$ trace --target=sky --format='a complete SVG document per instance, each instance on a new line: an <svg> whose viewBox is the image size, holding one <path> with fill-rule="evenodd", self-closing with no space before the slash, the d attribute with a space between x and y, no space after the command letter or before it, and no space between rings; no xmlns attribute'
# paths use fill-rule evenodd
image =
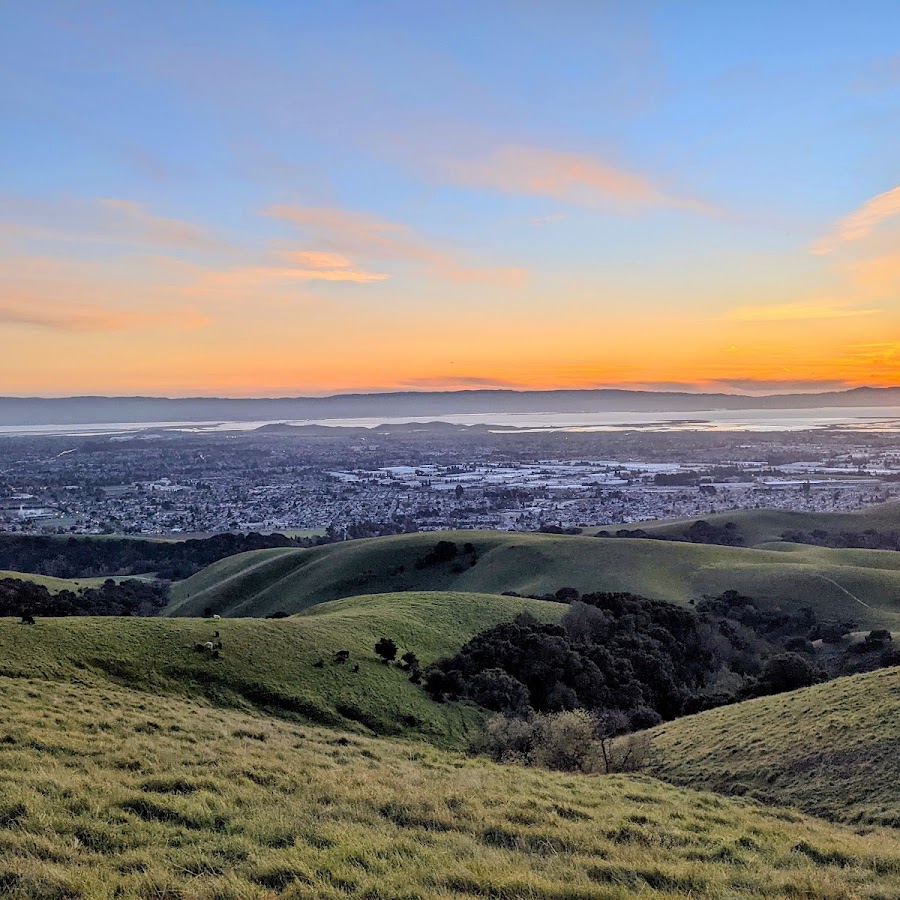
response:
<svg viewBox="0 0 900 900"><path fill-rule="evenodd" d="M0 395L112 394L269 396L395 390L622 387L759 393L900 384L900 2L857 2L518 0L371 2L335 0L154 0L0 0Z"/></svg>

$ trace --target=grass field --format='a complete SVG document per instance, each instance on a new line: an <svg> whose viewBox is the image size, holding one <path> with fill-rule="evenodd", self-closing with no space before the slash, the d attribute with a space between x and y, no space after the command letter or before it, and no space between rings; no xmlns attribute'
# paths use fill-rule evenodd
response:
<svg viewBox="0 0 900 900"><path fill-rule="evenodd" d="M701 518L720 527L733 521L746 547L758 547L781 541L783 533L790 530L810 532L818 529L828 533L849 532L862 532L869 529L885 532L900 530L900 502L892 501L886 503L847 513L821 513L768 509L745 509L688 518L639 523L623 526L602 526L588 531L608 530L613 531L621 527L632 529L640 528L652 533L681 537L692 524Z"/></svg>
<svg viewBox="0 0 900 900"><path fill-rule="evenodd" d="M102 900L140 898L164 900L269 900L276 897L448 900L467 897L548 900L612 900L630 898L808 897L818 900L892 900L900 895L900 835L874 829L862 834L788 811L681 789L639 776L584 777L500 766L422 745L361 737L214 708L198 700L154 696L124 688L0 677L0 894L11 900Z"/></svg>
<svg viewBox="0 0 900 900"><path fill-rule="evenodd" d="M876 823L900 827L900 666L829 682L798 691L741 703L670 722L653 731L656 752L653 772L676 783L790 805L818 815L853 823Z"/></svg>
<svg viewBox="0 0 900 900"><path fill-rule="evenodd" d="M208 607L225 616L260 616L282 610L293 614L320 602L351 595L412 590L444 590L501 593L544 594L567 585L582 590L626 591L683 604L706 595L734 589L776 606L812 605L822 617L854 618L863 627L900 627L900 554L888 551L839 550L788 544L764 550L645 540L466 531L406 535L347 542L309 549L263 550L226 558L174 587L167 615L200 615ZM477 565L454 572L452 564L416 569L416 561L441 539L473 543L478 549Z"/></svg>
<svg viewBox="0 0 900 900"><path fill-rule="evenodd" d="M528 610L549 622L562 616L565 606L538 601L480 595L407 593L396 595L368 596L319 605L305 615L282 620L218 620L74 617L65 619L39 619L37 626L24 626L12 619L0 619L0 675L122 685L157 693L197 697L225 706L264 709L280 716L339 726L361 732L418 735L440 745L462 745L482 715L476 708L458 704L436 705L396 667L383 665L374 654L374 643L384 635L397 641L401 653L412 649L424 665L455 650L480 630ZM196 643L211 640L219 629L223 646L220 659L194 649ZM333 654L342 648L352 651L349 665L333 665ZM322 669L313 665L320 658L326 663ZM351 672L357 662L361 671Z"/></svg>

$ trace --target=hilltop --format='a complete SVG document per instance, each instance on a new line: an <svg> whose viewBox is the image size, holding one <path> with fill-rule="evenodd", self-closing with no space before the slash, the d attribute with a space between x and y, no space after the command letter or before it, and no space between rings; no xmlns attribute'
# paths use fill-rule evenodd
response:
<svg viewBox="0 0 900 900"><path fill-rule="evenodd" d="M871 823L900 827L900 786L897 779L897 749L900 744L900 666L832 681L789 693L742 702L669 722L651 732L656 752L653 773L677 784L755 798L766 803L791 805L817 815L856 824Z"/></svg>
<svg viewBox="0 0 900 900"><path fill-rule="evenodd" d="M414 651L423 666L457 649L478 632L525 611L545 621L557 621L567 608L562 604L468 593L410 593L359 597L318 605L304 615L281 620L219 620L100 617L40 618L36 626L24 626L11 619L0 619L0 674L10 677L40 678L107 685L113 683L159 694L199 697L224 706L262 709L275 715L381 734L414 734L439 744L461 745L483 714L473 707L459 704L436 705L396 667L382 665L372 650L382 635L394 639L402 652ZM196 644L214 640L218 630L223 646L219 659L195 649ZM350 663L336 666L333 654L342 649L350 650Z"/></svg>
<svg viewBox="0 0 900 900"><path fill-rule="evenodd" d="M887 551L832 549L800 545L783 545L770 549L741 548L648 540L502 532L463 531L422 533L352 541L307 549L258 551L230 557L173 586L172 601L164 613L173 616L198 616L209 610L224 616L262 616L281 611L293 614L321 602L357 594L420 590L447 590L498 594L511 591L538 596L571 586L582 592L621 591L682 604L731 589L775 606L811 605L821 618L851 618L864 627L899 627L900 615L900 554ZM457 556L434 564L423 564L440 541L454 543Z"/></svg>
<svg viewBox="0 0 900 900"><path fill-rule="evenodd" d="M0 728L0 892L12 900L190 897L194 900L269 900L273 898L417 898L431 900L470 897L601 900L798 896L879 900L900 895L900 839L895 832L870 830L863 835L788 811L673 787L645 777L585 777L499 765L410 743L367 738L215 708L196 698L159 697L123 688L0 676L0 702L7 714Z"/></svg>
<svg viewBox="0 0 900 900"><path fill-rule="evenodd" d="M734 534L745 547L764 548L772 544L783 542L783 535L792 531L809 533L819 531L832 536L845 532L861 534L871 529L880 532L900 531L900 502L893 501L849 512L832 512L822 513L769 509L743 509L707 515L701 518L719 530L731 522L734 526ZM701 517L693 517L617 526L601 526L590 531L642 530L653 536L687 539L690 527Z"/></svg>

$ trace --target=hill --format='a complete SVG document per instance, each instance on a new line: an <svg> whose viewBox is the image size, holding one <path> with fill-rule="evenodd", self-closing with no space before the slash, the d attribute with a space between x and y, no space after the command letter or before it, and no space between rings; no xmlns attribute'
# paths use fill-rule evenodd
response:
<svg viewBox="0 0 900 900"><path fill-rule="evenodd" d="M782 542L782 534L792 531L808 532L821 531L831 535L846 532L862 533L869 529L884 532L900 530L900 502L892 501L850 512L816 513L812 512L770 509L744 509L712 514L706 516L641 523L625 526L602 526L590 531L607 530L613 532L621 527L631 530L638 528L653 535L684 539L690 527L701 518L717 528L723 528L728 523L734 523L736 535L741 539L745 547L764 547L770 544Z"/></svg>
<svg viewBox="0 0 900 900"><path fill-rule="evenodd" d="M458 704L436 705L395 666L384 666L373 653L375 642L384 635L395 640L402 652L414 651L423 665L457 649L478 632L527 610L547 622L560 618L567 607L542 601L471 594L406 593L355 598L319 605L305 615L282 620L240 620L154 619L125 617L38 619L37 626L24 626L11 619L0 619L0 673L7 676L124 685L156 693L205 698L220 705L262 709L280 716L384 734L417 734L439 744L460 745L482 714L475 708ZM197 642L214 641L218 629L223 646L219 659L195 649ZM336 650L350 650L350 663L339 666L332 661Z"/></svg>
<svg viewBox="0 0 900 900"><path fill-rule="evenodd" d="M0 698L5 714L0 730L0 892L9 900L140 898L190 898L194 900L270 900L274 898L418 898L426 900L473 897L585 900L644 898L807 897L877 899L900 896L900 838L895 832L872 830L863 835L791 812L677 788L640 776L583 777L495 764L412 743L362 737L214 708L195 698L156 697L124 688L0 677Z"/></svg>
<svg viewBox="0 0 900 900"><path fill-rule="evenodd" d="M209 397L175 398L132 396L109 397L97 396L53 398L0 397L0 426L102 423L165 423L191 421L247 421L420 416L436 417L462 414L627 411L697 411L719 409L802 409L826 407L879 407L900 405L900 389L861 387L840 391L755 396L734 394L602 389L546 390L474 389L450 391L417 391L335 395L323 397L246 398Z"/></svg>
<svg viewBox="0 0 900 900"><path fill-rule="evenodd" d="M811 605L822 618L852 618L863 627L900 627L900 554L888 551L839 550L803 545L784 545L766 550L647 540L501 532L465 531L414 534L352 541L308 549L251 552L224 559L173 587L173 599L164 614L198 616L208 609L224 616L263 616L278 611L295 613L321 602L357 594L420 590L442 590L543 595L568 585L582 591L623 591L682 604L733 589L776 606ZM439 541L453 542L461 552L442 563L422 565ZM476 552L462 552L468 542Z"/></svg>
<svg viewBox="0 0 900 900"><path fill-rule="evenodd" d="M900 744L900 666L840 679L793 692L747 701L670 722L652 732L657 756L652 772L677 784L756 798L765 802L795 806L810 813L852 823L873 823L900 827L900 786L897 779L897 749Z"/></svg>

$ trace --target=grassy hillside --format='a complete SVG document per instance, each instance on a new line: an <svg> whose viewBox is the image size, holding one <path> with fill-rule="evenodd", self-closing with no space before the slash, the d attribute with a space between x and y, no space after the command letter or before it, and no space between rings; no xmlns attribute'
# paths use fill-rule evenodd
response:
<svg viewBox="0 0 900 900"><path fill-rule="evenodd" d="M900 554L888 551L839 550L793 545L764 550L645 540L468 531L418 534L353 541L304 550L261 551L229 557L175 586L167 615L199 615L208 607L225 616L261 616L280 610L295 613L321 602L355 594L415 590L445 590L501 593L543 594L567 585L582 591L624 591L680 603L732 588L775 605L810 604L824 617L853 617L866 627L900 627ZM415 563L441 539L474 544L479 552L476 565L449 563L418 569Z"/></svg>
<svg viewBox="0 0 900 900"><path fill-rule="evenodd" d="M758 798L765 801L795 806L811 813L854 823L877 823L900 827L900 783L897 778L900 741L900 667L894 667L714 710L668 723L653 732L657 755L653 772L675 783Z"/></svg>
<svg viewBox="0 0 900 900"><path fill-rule="evenodd" d="M842 532L862 532L868 529L885 532L900 530L900 502L894 501L851 512L841 513L820 513L767 509L745 509L688 518L634 524L623 527L631 529L640 528L651 533L680 537L684 535L689 527L700 518L721 527L728 522L734 522L738 533L747 547L757 547L774 542L779 542L783 533L792 530L808 532L819 530L832 534ZM618 526L601 526L598 530L615 530Z"/></svg>
<svg viewBox="0 0 900 900"><path fill-rule="evenodd" d="M195 700L152 696L127 689L0 677L0 893L9 900L139 898L210 900L269 900L273 898L418 898L428 900L473 897L585 900L648 898L813 897L819 900L882 900L900 896L900 837L894 832L872 830L864 835L785 811L675 788L647 778L575 776L505 767L419 745L359 737L213 708Z"/></svg>
<svg viewBox="0 0 900 900"><path fill-rule="evenodd" d="M279 715L383 734L416 734L440 744L460 744L482 714L474 708L458 704L436 705L397 668L381 664L372 647L381 635L393 638L402 649L415 651L423 665L457 649L473 635L526 609L548 622L563 616L565 606L545 602L470 594L405 594L360 597L318 606L309 614L284 620L227 620L104 618L39 619L37 626L24 626L11 619L0 619L0 675L105 684L112 682L158 693L199 696L222 705L264 708ZM219 659L195 650L195 643L214 640L214 630L220 630L223 648ZM352 651L349 665L334 665L332 655L341 648ZM313 665L320 658L326 663L322 669Z"/></svg>

